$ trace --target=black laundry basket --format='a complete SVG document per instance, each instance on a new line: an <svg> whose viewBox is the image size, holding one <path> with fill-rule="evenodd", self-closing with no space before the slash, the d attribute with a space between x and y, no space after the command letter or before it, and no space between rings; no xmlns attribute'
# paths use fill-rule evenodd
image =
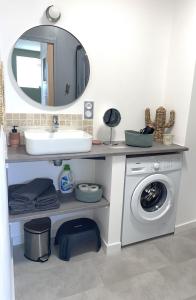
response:
<svg viewBox="0 0 196 300"><path fill-rule="evenodd" d="M30 260L34 261L43 262L47 261L51 253L50 241L51 229L51 222L50 218L46 217L47 218L42 218L31 220L31 221L24 224L24 256Z"/></svg>
<svg viewBox="0 0 196 300"><path fill-rule="evenodd" d="M78 218L80 219L76 219L65 222L61 225L57 232L55 239L55 245L59 245L59 258L62 260L69 261L73 250L77 248L77 249L81 247L90 242L93 243L94 246L97 252L100 250L101 246L100 232L98 227L96 223L92 220L87 218Z"/></svg>

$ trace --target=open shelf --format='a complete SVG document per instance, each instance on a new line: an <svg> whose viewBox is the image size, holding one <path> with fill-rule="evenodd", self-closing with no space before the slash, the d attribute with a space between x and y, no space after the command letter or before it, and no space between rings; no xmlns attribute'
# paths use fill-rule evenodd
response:
<svg viewBox="0 0 196 300"><path fill-rule="evenodd" d="M99 208L101 207L105 207L109 206L109 201L104 198L102 198L99 202L91 203L79 202L81 201L76 200L73 194L69 195L65 194L67 195L61 194L60 192L58 193L61 204L59 208L57 209L42 211L38 211L21 214L14 215L10 215L9 218L9 222L12 223L20 221L25 221L37 218L53 216L58 215L62 215L62 214L86 210Z"/></svg>

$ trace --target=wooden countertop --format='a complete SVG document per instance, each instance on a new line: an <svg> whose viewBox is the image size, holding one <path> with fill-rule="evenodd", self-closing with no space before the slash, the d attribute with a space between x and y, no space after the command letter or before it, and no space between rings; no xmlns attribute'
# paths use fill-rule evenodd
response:
<svg viewBox="0 0 196 300"><path fill-rule="evenodd" d="M41 155L28 155L25 149L25 146L21 146L17 148L8 147L8 157L6 160L7 163L25 162L40 161L50 161L60 159L62 160L78 158L102 158L108 156L124 155L129 156L141 156L159 154L175 153L179 152L188 151L187 147L175 144L167 146L162 144L156 143L154 142L152 147L144 148L135 147L127 146L124 142L120 142L119 146L110 146L102 144L100 145L93 145L90 152L80 153L63 154Z"/></svg>

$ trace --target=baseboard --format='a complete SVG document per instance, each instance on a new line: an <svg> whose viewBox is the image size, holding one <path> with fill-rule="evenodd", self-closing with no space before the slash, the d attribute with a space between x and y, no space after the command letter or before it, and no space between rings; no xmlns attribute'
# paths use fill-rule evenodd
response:
<svg viewBox="0 0 196 300"><path fill-rule="evenodd" d="M101 238L102 240L102 246L104 251L107 255L111 255L117 253L121 251L121 244L120 242L108 244L103 238Z"/></svg>
<svg viewBox="0 0 196 300"><path fill-rule="evenodd" d="M175 233L181 232L187 230L191 229L196 228L196 220L193 220L191 221L179 224L175 226Z"/></svg>

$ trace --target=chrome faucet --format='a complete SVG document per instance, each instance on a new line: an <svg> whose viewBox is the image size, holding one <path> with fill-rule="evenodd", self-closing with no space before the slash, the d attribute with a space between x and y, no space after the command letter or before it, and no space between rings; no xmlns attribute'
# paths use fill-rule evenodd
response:
<svg viewBox="0 0 196 300"><path fill-rule="evenodd" d="M59 125L58 115L53 115L52 122L52 132L54 132L58 131Z"/></svg>

